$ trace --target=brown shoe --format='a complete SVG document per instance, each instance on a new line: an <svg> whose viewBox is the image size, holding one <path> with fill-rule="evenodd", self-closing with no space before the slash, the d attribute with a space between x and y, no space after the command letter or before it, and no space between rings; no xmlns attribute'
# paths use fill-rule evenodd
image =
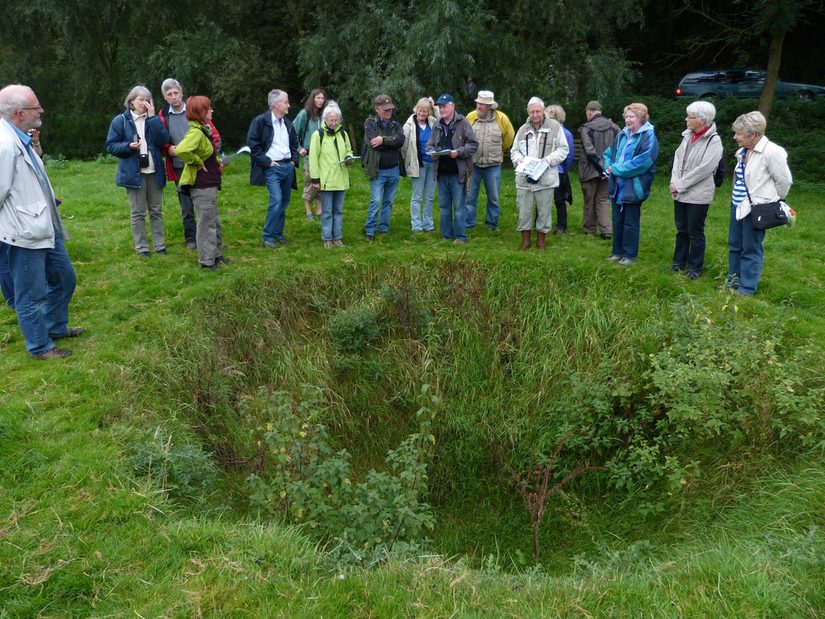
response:
<svg viewBox="0 0 825 619"><path fill-rule="evenodd" d="M540 249L544 249L545 247L545 233L543 232L537 232L536 248Z"/></svg>
<svg viewBox="0 0 825 619"><path fill-rule="evenodd" d="M58 335L50 335L51 339L53 340L65 338L75 338L85 333L85 328L81 327L77 327L73 328L70 328L66 333Z"/></svg>
<svg viewBox="0 0 825 619"><path fill-rule="evenodd" d="M520 249L525 250L529 249L531 245L531 231L527 230L521 231L522 237L522 243Z"/></svg>
<svg viewBox="0 0 825 619"><path fill-rule="evenodd" d="M37 355L32 355L33 358L39 360L44 360L59 359L64 358L69 356L73 353L68 350L55 347L48 351Z"/></svg>

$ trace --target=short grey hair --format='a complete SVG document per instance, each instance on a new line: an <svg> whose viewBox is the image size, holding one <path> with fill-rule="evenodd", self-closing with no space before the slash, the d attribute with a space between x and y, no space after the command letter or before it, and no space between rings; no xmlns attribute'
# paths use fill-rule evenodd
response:
<svg viewBox="0 0 825 619"><path fill-rule="evenodd" d="M325 122L330 113L337 113L339 117L339 121L342 121L342 113L340 108L337 103L333 100L329 100L326 105L322 113L321 118L322 122Z"/></svg>
<svg viewBox="0 0 825 619"><path fill-rule="evenodd" d="M553 104L546 107L545 113L548 118L557 120L560 123L564 123L566 118L566 113L562 106Z"/></svg>
<svg viewBox="0 0 825 619"><path fill-rule="evenodd" d="M173 78L166 78L162 83L161 90L164 97L169 89L175 88L179 90L183 95L183 88L181 84L177 80Z"/></svg>
<svg viewBox="0 0 825 619"><path fill-rule="evenodd" d="M687 106L686 111L687 114L693 114L698 119L703 119L705 126L710 126L714 121L716 114L716 108L711 102L703 101L695 101Z"/></svg>
<svg viewBox="0 0 825 619"><path fill-rule="evenodd" d="M150 101L154 105L151 93L145 86L141 85L135 85L129 92L124 101L124 104L127 109L132 109L132 103L138 96L142 96Z"/></svg>
<svg viewBox="0 0 825 619"><path fill-rule="evenodd" d="M763 114L758 111L753 111L741 115L736 119L732 125L732 130L735 132L761 136L765 133L767 122Z"/></svg>
<svg viewBox="0 0 825 619"><path fill-rule="evenodd" d="M536 96L532 96L528 102L527 107L528 111L532 105L538 104L541 105L542 109L546 108L545 107L543 100Z"/></svg>
<svg viewBox="0 0 825 619"><path fill-rule="evenodd" d="M11 84L0 90L0 116L7 118L11 118L21 109L28 106L28 95L34 91L28 86L17 84Z"/></svg>
<svg viewBox="0 0 825 619"><path fill-rule="evenodd" d="M286 92L279 89L272 89L268 94L268 104L269 108L272 108L275 102L283 96L287 94Z"/></svg>

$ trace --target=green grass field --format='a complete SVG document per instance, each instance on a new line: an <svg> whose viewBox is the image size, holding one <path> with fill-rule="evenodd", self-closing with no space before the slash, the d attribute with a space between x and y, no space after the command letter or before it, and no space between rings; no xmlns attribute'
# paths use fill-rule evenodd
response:
<svg viewBox="0 0 825 619"><path fill-rule="evenodd" d="M566 236L549 236L546 251L518 252L513 171L504 173L500 232L475 228L464 247L409 230L409 182L402 178L389 233L367 244L362 231L370 190L357 167L344 205L344 249L324 250L318 223L306 222L299 193L294 193L287 217L288 245L273 251L260 246L266 189L249 187L246 159L227 168L219 203L229 266L215 273L199 269L195 253L185 249L174 188L167 186L164 213L169 255L140 261L133 252L125 191L115 187L112 162L53 162L49 169L72 240L67 246L78 276L70 323L89 332L65 344L75 355L49 363L29 359L12 310L0 309L0 617L819 617L825 615L825 489L822 351L825 347L825 215L820 208L823 186L795 184L788 201L799 211L797 227L768 232L759 294L738 300L716 291L726 272L729 185L718 191L708 219L706 274L695 283L669 272L674 230L664 154L653 194L643 208L639 262L628 269L606 262L610 243L583 235L577 178ZM261 450L243 408L260 388L287 392L297 401L304 383L319 387L335 445L352 452L354 476L383 464L384 455L414 429L422 384L440 396L427 500L437 523L424 549L365 568L336 561L310 529L285 526L251 508L244 482ZM529 516L495 454L503 451L513 464L552 451L565 424L581 422L583 430L563 454L564 466L603 464L586 440L606 401L612 421L682 415L665 452L642 451L655 434L633 444L635 458L580 478L551 500L542 526L540 563L533 563ZM347 309L386 307L387 290L397 292L392 320L378 312L381 339L343 370L334 348L332 323ZM177 480L194 468L186 454L207 454L214 478L186 487L137 467L135 454L148 447L159 428L169 439L160 449L181 463ZM717 405L736 411L715 427ZM740 382L713 382L730 370Z"/></svg>

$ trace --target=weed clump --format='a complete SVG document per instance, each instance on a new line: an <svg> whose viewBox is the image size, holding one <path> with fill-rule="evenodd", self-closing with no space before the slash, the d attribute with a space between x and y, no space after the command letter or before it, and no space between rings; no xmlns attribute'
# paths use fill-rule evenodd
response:
<svg viewBox="0 0 825 619"><path fill-rule="evenodd" d="M163 492L180 497L190 497L194 495L201 495L210 488L215 479L217 471L215 465L199 444L182 436L173 436L173 433L160 426L146 431L141 440L131 444L131 456L132 466L136 476L146 478L156 487Z"/></svg>

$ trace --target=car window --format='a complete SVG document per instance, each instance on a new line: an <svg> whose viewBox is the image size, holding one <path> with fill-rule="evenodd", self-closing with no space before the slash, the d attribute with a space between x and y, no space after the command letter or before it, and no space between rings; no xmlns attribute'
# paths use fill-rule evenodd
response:
<svg viewBox="0 0 825 619"><path fill-rule="evenodd" d="M725 72L725 81L733 83L740 83L745 81L745 71L741 70L730 70Z"/></svg>

